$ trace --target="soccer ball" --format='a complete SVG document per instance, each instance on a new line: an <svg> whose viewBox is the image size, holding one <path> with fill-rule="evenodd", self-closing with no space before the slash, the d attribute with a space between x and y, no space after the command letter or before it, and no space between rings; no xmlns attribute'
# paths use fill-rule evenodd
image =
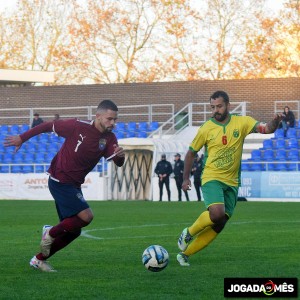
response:
<svg viewBox="0 0 300 300"><path fill-rule="evenodd" d="M159 245L152 245L145 249L145 250L142 255L142 261L144 266L150 271L155 272L159 272L163 270L163 269L167 267L169 260L169 255L166 249Z"/></svg>

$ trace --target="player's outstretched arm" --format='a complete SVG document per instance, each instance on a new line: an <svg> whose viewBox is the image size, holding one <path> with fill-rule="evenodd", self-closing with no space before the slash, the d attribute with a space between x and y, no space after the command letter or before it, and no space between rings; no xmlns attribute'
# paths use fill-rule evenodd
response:
<svg viewBox="0 0 300 300"><path fill-rule="evenodd" d="M267 123L260 122L256 127L256 132L258 133L267 134L274 133L277 128L278 128L279 124L282 119L282 114L276 114L274 118L272 120Z"/></svg>

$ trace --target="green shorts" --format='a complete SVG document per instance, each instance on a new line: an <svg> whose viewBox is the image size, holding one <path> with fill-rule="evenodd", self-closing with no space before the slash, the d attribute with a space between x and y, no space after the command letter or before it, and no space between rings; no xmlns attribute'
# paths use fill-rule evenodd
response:
<svg viewBox="0 0 300 300"><path fill-rule="evenodd" d="M216 180L214 180L206 183L202 186L202 190L204 201L206 208L214 204L224 204L225 206L225 213L230 217L231 217L235 208L237 202L238 194L238 187L231 186L227 185L226 184Z"/></svg>

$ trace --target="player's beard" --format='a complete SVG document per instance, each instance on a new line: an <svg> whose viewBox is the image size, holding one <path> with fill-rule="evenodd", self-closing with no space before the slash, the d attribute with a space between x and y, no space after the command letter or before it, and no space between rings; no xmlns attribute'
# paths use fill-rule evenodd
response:
<svg viewBox="0 0 300 300"><path fill-rule="evenodd" d="M106 130L104 131L109 132L113 132L111 131L115 128L113 126L111 127L106 127Z"/></svg>
<svg viewBox="0 0 300 300"><path fill-rule="evenodd" d="M224 112L224 114L215 113L213 117L214 117L216 121L221 122L223 122L227 117L229 113L227 110Z"/></svg>

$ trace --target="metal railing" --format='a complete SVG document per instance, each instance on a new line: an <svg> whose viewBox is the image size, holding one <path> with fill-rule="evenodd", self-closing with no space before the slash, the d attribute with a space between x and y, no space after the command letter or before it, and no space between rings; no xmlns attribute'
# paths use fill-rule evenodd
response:
<svg viewBox="0 0 300 300"><path fill-rule="evenodd" d="M0 173L28 173L21 170L18 172L14 172L13 169L14 166L18 167L22 167L27 166L32 167L33 172L29 172L32 173L46 173L50 165L50 162L46 163L25 163L21 162L19 163L0 163L0 169L3 167L7 167L7 169L5 172L1 170ZM96 172L100 173L100 177L108 175L107 174L107 163L103 157L99 162L94 168L91 172ZM41 171L36 168L41 166L44 169ZM101 169L99 172L99 167L101 167Z"/></svg>
<svg viewBox="0 0 300 300"><path fill-rule="evenodd" d="M174 115L166 121L156 130L152 132L149 136L150 137L158 136L160 139L164 136L172 135L180 133L184 129L188 126L199 126L208 120L211 116L211 109L209 103L189 103L180 110ZM231 113L243 115L247 115L247 102L231 102Z"/></svg>
<svg viewBox="0 0 300 300"><path fill-rule="evenodd" d="M40 117L45 121L49 121L54 119L54 114L59 114L61 118L74 118L91 120L95 115L97 110L97 106L79 106L75 107L45 107L23 108L0 109L0 124L32 124L34 113L39 113ZM121 119L124 119L141 122L140 121L150 122L157 121L162 124L167 119L174 115L174 104L150 104L148 105L142 105L120 106L119 107L118 121L125 121Z"/></svg>
<svg viewBox="0 0 300 300"><path fill-rule="evenodd" d="M290 161L286 160L282 161L265 161L262 160L258 161L242 161L242 164L255 165L260 165L261 167L261 169L257 169L256 171L260 171L262 172L267 171L278 172L283 171L281 172L299 171L300 169L300 161ZM294 170L276 170L276 165L281 165L284 164L287 166L292 166L296 165ZM256 170L248 170L251 172L252 172ZM275 171L274 168L274 164L275 166Z"/></svg>

